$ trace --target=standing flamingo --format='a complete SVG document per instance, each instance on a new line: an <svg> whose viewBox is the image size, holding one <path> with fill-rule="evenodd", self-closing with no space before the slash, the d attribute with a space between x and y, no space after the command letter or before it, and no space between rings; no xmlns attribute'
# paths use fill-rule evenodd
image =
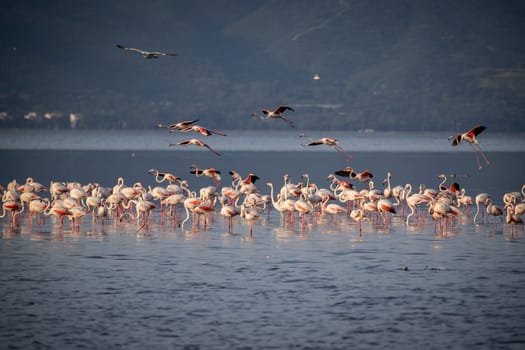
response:
<svg viewBox="0 0 525 350"><path fill-rule="evenodd" d="M228 219L228 232L231 236L233 233L233 218L241 214L241 210L238 208L231 205L225 205L221 207L220 215Z"/></svg>
<svg viewBox="0 0 525 350"><path fill-rule="evenodd" d="M362 235L362 222L367 220L367 218L363 210L361 209L353 209L350 214L350 217L359 224L359 228L360 236Z"/></svg>
<svg viewBox="0 0 525 350"><path fill-rule="evenodd" d="M500 207L492 203L492 199L488 199L485 204L486 206L487 219L487 223L489 223L489 217L492 216L494 217L494 226L496 226L496 217L504 215L503 214L503 209Z"/></svg>
<svg viewBox="0 0 525 350"><path fill-rule="evenodd" d="M477 224L476 220L478 215L480 212L480 206L484 206L486 207L488 201L491 201L492 199L491 195L487 193L481 193L477 195L476 194L475 199L476 207L477 209L473 220L475 225ZM481 213L482 217L481 221L482 225L484 222L483 217L484 219L484 212L482 209Z"/></svg>
<svg viewBox="0 0 525 350"><path fill-rule="evenodd" d="M250 225L250 229L249 233L251 239L253 236L253 227L254 221L260 218L261 216L258 211L254 208L249 208L243 205L242 207L241 205L241 211L240 216L248 221Z"/></svg>
<svg viewBox="0 0 525 350"><path fill-rule="evenodd" d="M480 153L488 166L490 163L478 143L477 136L487 128L481 125L477 125L468 131L464 133L460 133L452 136L449 136L448 140L453 140L452 146L456 146L460 144L464 141L470 144L474 150L479 170L483 168L476 152Z"/></svg>

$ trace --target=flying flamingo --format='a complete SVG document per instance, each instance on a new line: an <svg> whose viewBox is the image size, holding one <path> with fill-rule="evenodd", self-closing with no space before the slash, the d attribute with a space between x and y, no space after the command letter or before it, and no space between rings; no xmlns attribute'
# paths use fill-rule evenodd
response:
<svg viewBox="0 0 525 350"><path fill-rule="evenodd" d="M353 157L347 153L338 143L338 140L334 138L328 137L323 137L325 138L315 139L310 139L309 143L303 144L301 145L304 147L314 146L321 145L325 145L329 146L333 148L337 151L342 153L344 156L345 160L350 161ZM305 137L305 135L301 133L300 137Z"/></svg>
<svg viewBox="0 0 525 350"><path fill-rule="evenodd" d="M184 130L191 127L192 123L193 124L200 120L199 119L196 119L192 120L187 120L175 123L169 124L170 125L158 124L155 126L158 128L165 128L169 130L170 132L175 131L179 131Z"/></svg>
<svg viewBox="0 0 525 350"><path fill-rule="evenodd" d="M373 174L371 173L367 170L365 170L361 172L356 172L353 168L349 167L345 167L344 169L340 170L334 172L334 174L342 177L348 177L352 179L356 179L362 182L366 182L373 178Z"/></svg>
<svg viewBox="0 0 525 350"><path fill-rule="evenodd" d="M214 168L200 169L196 166L192 166L190 169L190 173L196 175L197 177L204 176L208 177L214 180L215 182L216 188L217 190L220 185L221 177L220 174L222 173Z"/></svg>
<svg viewBox="0 0 525 350"><path fill-rule="evenodd" d="M284 116L283 114L286 110L295 111L294 109L286 105L281 105L276 108L276 109L272 111L267 109L262 109L261 112L265 115L264 117L256 113L252 113L251 116L253 117L257 117L257 116L264 120L271 119L281 119L288 123L290 127L294 128L293 122Z"/></svg>
<svg viewBox="0 0 525 350"><path fill-rule="evenodd" d="M464 141L468 143L473 147L478 165L479 171L483 168L476 152L480 153L488 166L490 163L478 143L477 136L487 128L481 125L477 125L465 133L461 133L448 137L448 141L453 140L452 146L456 146L460 144Z"/></svg>
<svg viewBox="0 0 525 350"><path fill-rule="evenodd" d="M148 173L155 176L155 180L157 183L161 183L165 181L167 181L171 184L175 183L176 182L180 183L182 180L181 178L177 176L170 173L162 172L156 169L150 169L149 168Z"/></svg>
<svg viewBox="0 0 525 350"><path fill-rule="evenodd" d="M169 146L182 146L193 145L206 148L215 154L220 156L222 154L212 149L209 145L198 139L192 138L194 139L189 139L180 141L176 143L170 143Z"/></svg>
<svg viewBox="0 0 525 350"><path fill-rule="evenodd" d="M136 52L143 56L143 58L148 59L158 58L161 56L177 56L177 54L175 53L167 53L159 51L147 51L136 48L128 47L122 46L124 45L117 44L116 47L123 50Z"/></svg>
<svg viewBox="0 0 525 350"><path fill-rule="evenodd" d="M179 130L171 130L168 132L172 133L177 131L182 132L187 132L192 131L197 132L204 136L218 135L221 136L228 136L224 133L223 133L205 128L201 126L197 125L194 125L183 128Z"/></svg>

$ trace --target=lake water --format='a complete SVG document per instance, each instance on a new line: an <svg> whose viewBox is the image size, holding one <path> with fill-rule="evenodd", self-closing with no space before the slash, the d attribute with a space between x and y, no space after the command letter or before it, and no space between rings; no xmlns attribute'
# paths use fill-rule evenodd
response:
<svg viewBox="0 0 525 350"><path fill-rule="evenodd" d="M136 223L107 224L93 228L90 218L85 218L79 231L73 231L67 222L62 230L51 217L39 229L23 215L19 227L10 227L6 218L0 220L0 344L0 348L48 348L271 349L295 348L335 349L478 348L521 349L525 346L525 299L524 232L522 227L513 235L509 224L472 225L472 214L462 217L447 234L434 233L434 222L428 217L422 224L406 226L402 217L394 217L391 227L364 222L362 236L354 222L342 215L335 226L330 218L305 227L283 225L276 210L256 222L250 239L248 223L236 217L232 235L227 234L227 222L216 213L205 228L202 223L194 230L183 229L166 222L161 223L156 212L150 231L137 231ZM312 137L336 136L353 159L348 163L341 154L327 147L303 148L297 133L227 132L229 137L202 138L223 156L190 148L169 148L166 144L182 139L181 135L167 135L159 130L140 132L90 131L26 131L0 130L1 186L16 178L21 183L29 176L44 184L54 181L98 182L110 188L121 175L127 184L157 185L146 170L153 168L173 173L188 180L192 189L214 184L210 179L192 177L189 166L215 167L223 173L223 187L231 184L226 171L235 170L242 175L252 172L261 177L257 184L261 192L268 193L265 181L281 187L285 173L296 183L305 172L321 187L329 186L325 176L347 166L372 172L377 188L390 170L393 185L411 183L437 189L440 173L461 184L472 197L481 192L489 192L500 206L503 193L520 190L525 180L525 147L523 135L481 135L480 142L492 164L479 171L471 148L465 145L452 149L446 138L449 134L379 133L367 134L310 132ZM358 189L366 186L353 181Z"/></svg>

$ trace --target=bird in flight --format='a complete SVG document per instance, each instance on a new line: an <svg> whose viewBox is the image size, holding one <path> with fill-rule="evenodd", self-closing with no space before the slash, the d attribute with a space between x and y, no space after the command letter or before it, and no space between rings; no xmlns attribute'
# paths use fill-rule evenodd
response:
<svg viewBox="0 0 525 350"><path fill-rule="evenodd" d="M288 123L290 127L294 127L293 122L284 116L283 113L288 110L292 111L296 111L294 109L286 105L281 105L272 111L267 109L262 109L261 112L265 115L263 116L259 115L261 114L256 113L252 113L251 116L254 117L258 117L263 120L272 119L276 119L278 118L283 120Z"/></svg>
<svg viewBox="0 0 525 350"><path fill-rule="evenodd" d="M338 140L334 138L328 137L323 137L325 138L315 139L311 139L310 137L310 141L306 144L302 144L302 146L306 147L310 146L325 145L329 146L333 148L337 151L342 153L345 158L345 160L350 161L353 157L349 154L338 144ZM306 135L301 133L300 137L306 137Z"/></svg>
<svg viewBox="0 0 525 350"><path fill-rule="evenodd" d="M209 136L215 134L215 135L226 136L226 135L227 134L216 131L208 129L198 125L188 125L187 127L179 129L173 129L168 132L173 133L178 131L181 132L185 132L194 131L199 133L204 136Z"/></svg>
<svg viewBox="0 0 525 350"><path fill-rule="evenodd" d="M486 157L478 143L477 136L487 128L481 125L477 125L468 131L464 133L460 133L448 137L448 141L452 140L452 146L456 146L460 144L464 141L470 144L474 150L479 170L482 170L482 166L477 153L478 151L482 156L488 166L490 163L487 157Z"/></svg>
<svg viewBox="0 0 525 350"><path fill-rule="evenodd" d="M361 172L356 172L353 168L349 167L343 168L345 169L335 171L334 174L343 177L347 177L351 179L356 179L362 182L364 182L368 181L373 178L373 174L371 173L367 170L365 170Z"/></svg>
<svg viewBox="0 0 525 350"><path fill-rule="evenodd" d="M200 120L198 119L193 119L195 120L190 120L182 121L180 122L167 125L161 124L157 124L156 127L159 128L165 128L169 130L170 132L181 131L191 128L191 124L193 124Z"/></svg>
<svg viewBox="0 0 525 350"><path fill-rule="evenodd" d="M180 141L176 143L170 143L169 146L184 146L193 145L206 148L215 154L220 156L222 154L212 149L209 145L198 139L193 138L195 139L189 139Z"/></svg>
<svg viewBox="0 0 525 350"><path fill-rule="evenodd" d="M122 46L124 45L117 44L116 47L126 51L132 51L136 52L140 54L146 59L158 58L161 56L177 56L177 54L175 53L168 53L157 51L147 51L135 48L128 47Z"/></svg>

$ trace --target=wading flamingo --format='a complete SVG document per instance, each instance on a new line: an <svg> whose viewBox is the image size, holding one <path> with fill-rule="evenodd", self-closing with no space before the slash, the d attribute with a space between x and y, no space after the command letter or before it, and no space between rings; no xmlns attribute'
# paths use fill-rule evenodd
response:
<svg viewBox="0 0 525 350"><path fill-rule="evenodd" d="M474 218L473 217L474 224L477 224L476 220L478 215L480 212L480 207L483 206L487 207L487 202L491 201L492 199L491 195L487 193L479 193L479 194L475 196L476 210L476 212ZM483 225L484 221L484 210L481 210L481 217L482 215L481 222Z"/></svg>
<svg viewBox="0 0 525 350"><path fill-rule="evenodd" d="M241 214L241 210L238 208L231 205L225 205L221 207L220 215L228 219L228 232L230 235L233 234L233 218Z"/></svg>

